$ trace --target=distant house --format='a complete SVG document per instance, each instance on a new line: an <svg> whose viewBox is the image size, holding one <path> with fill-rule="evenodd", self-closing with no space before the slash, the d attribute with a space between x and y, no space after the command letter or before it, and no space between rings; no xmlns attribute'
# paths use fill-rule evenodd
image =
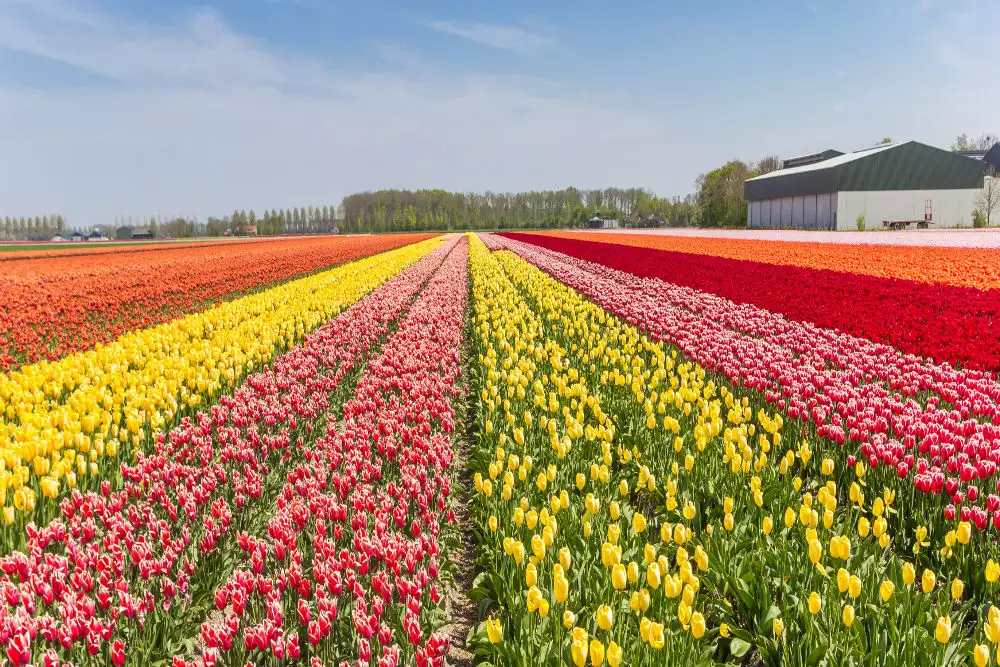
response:
<svg viewBox="0 0 1000 667"><path fill-rule="evenodd" d="M1000 174L1000 142L998 142L989 150L983 155L983 162L991 167L994 171L996 173Z"/></svg>
<svg viewBox="0 0 1000 667"><path fill-rule="evenodd" d="M70 236L70 241L75 242L82 242L87 239L87 235L83 233L78 231L74 231Z"/></svg>
<svg viewBox="0 0 1000 667"><path fill-rule="evenodd" d="M606 229L617 228L620 226L618 220L614 219L606 219L597 214L587 222L588 228L597 229Z"/></svg>
<svg viewBox="0 0 1000 667"><path fill-rule="evenodd" d="M121 226L116 229L115 234L115 238L118 240L128 240L132 238L134 231L134 227L130 226Z"/></svg>
<svg viewBox="0 0 1000 667"><path fill-rule="evenodd" d="M51 242L71 242L71 234L62 232L56 234L51 238Z"/></svg>
<svg viewBox="0 0 1000 667"><path fill-rule="evenodd" d="M146 227L141 227L139 228L135 228L131 235L131 239L136 240L150 240L155 238L150 228Z"/></svg>
<svg viewBox="0 0 1000 667"><path fill-rule="evenodd" d="M94 230L87 236L86 241L105 241L109 238L99 231Z"/></svg>

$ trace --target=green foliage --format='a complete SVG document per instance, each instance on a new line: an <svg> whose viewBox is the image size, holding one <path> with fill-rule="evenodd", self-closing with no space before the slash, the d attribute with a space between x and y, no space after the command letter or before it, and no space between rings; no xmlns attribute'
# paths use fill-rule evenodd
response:
<svg viewBox="0 0 1000 667"><path fill-rule="evenodd" d="M982 210L978 208L972 212L972 222L974 228L984 228L987 226L987 222L986 217Z"/></svg>
<svg viewBox="0 0 1000 667"><path fill-rule="evenodd" d="M866 218L864 214L858 214L856 219L857 231L866 231Z"/></svg>
<svg viewBox="0 0 1000 667"><path fill-rule="evenodd" d="M351 194L343 199L338 220L341 231L347 233L370 233L435 230L522 229L547 229L585 226L596 215L638 227L669 225L676 226L696 224L697 210L693 198L660 198L641 188L612 188L584 191L570 187L563 190L513 193L455 193L438 189L413 191L387 190Z"/></svg>
<svg viewBox="0 0 1000 667"><path fill-rule="evenodd" d="M734 160L699 177L697 183L700 214L700 225L708 227L745 227L747 216L747 203L743 196L743 181L757 174L742 161Z"/></svg>

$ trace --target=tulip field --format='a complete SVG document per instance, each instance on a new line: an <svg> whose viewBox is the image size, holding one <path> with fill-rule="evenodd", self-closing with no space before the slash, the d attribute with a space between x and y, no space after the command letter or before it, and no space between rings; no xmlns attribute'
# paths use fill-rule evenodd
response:
<svg viewBox="0 0 1000 667"><path fill-rule="evenodd" d="M856 244L642 234L534 233L352 236L122 249L66 256L45 252L0 260L0 665L309 665L313 666L574 665L1000 666L1000 324L1000 250L882 244L875 254Z"/></svg>

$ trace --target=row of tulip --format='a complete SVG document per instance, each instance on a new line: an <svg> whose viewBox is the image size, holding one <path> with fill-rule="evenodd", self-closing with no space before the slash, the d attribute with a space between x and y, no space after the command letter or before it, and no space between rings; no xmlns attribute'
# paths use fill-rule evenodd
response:
<svg viewBox="0 0 1000 667"><path fill-rule="evenodd" d="M106 478L115 483L119 461L134 461L134 452L150 447L154 433L174 426L182 416L212 404L219 396L236 387L247 374L268 365L274 357L302 340L304 336L440 245L440 239L432 239L364 259L223 304L155 327L127 334L109 345L65 357L55 363L41 362L0 378L0 505L5 525L23 526L32 520L41 526L54 515L52 502L70 489L95 490Z"/></svg>
<svg viewBox="0 0 1000 667"><path fill-rule="evenodd" d="M1000 387L993 375L934 364L901 353L889 347L784 318L752 306L738 305L719 297L649 279L514 241L495 239L613 311L658 338L673 343L698 362L759 393L823 440L850 447L849 454L867 463L882 478L898 478L897 488L915 495L913 509L906 517L910 528L931 522L948 532L938 519L970 521L977 529L1000 526L1000 498L995 494L1000 462Z"/></svg>
<svg viewBox="0 0 1000 667"><path fill-rule="evenodd" d="M380 286L381 273L356 278L368 281L372 293L308 336L303 343L276 359L273 366L250 375L234 394L186 419L166 437L158 436L152 454L138 453L135 465L121 462L122 489L114 489L106 479L97 492L75 490L58 505L61 515L42 528L28 525L23 548L0 558L0 629L9 662L15 666L41 660L46 664L149 664L170 658L196 636L203 614L215 604L214 592L231 572L249 531L262 531L286 475L303 462L303 452L324 436L326 424L350 375L359 372L366 358L391 331L454 246L454 240Z"/></svg>
<svg viewBox="0 0 1000 667"><path fill-rule="evenodd" d="M742 662L754 654L767 665L866 664L901 665L990 664L1000 633L1000 610L983 604L996 592L1000 566L981 557L987 547L964 522L941 537L942 516L912 536L896 532L912 498L861 464L844 465L836 445L802 437L795 423L767 410L762 394L733 386L509 252L490 253L475 243L471 255L478 364L471 374L479 403L474 465L476 493L472 504L482 546L484 571L472 596L495 611L475 634L479 652L497 664L705 664ZM489 237L494 248L511 245Z"/></svg>
<svg viewBox="0 0 1000 667"><path fill-rule="evenodd" d="M787 317L894 347L904 352L971 368L992 371L1000 369L1000 340L991 334L1000 318L1000 290L940 285L829 270L780 265L635 247L623 251L620 245L531 234L512 234L514 238L643 277L651 278L713 294L740 304L750 304Z"/></svg>
<svg viewBox="0 0 1000 667"><path fill-rule="evenodd" d="M354 398L344 406L344 423L330 423L326 434L300 452L305 460L290 471L266 527L266 534L240 536L240 561L227 581L214 591L215 609L201 625L202 656L175 659L175 665L268 664L310 660L311 664L377 664L382 667L412 664L422 667L442 665L450 643L438 630L444 620L441 575L447 557L441 541L455 519L449 500L455 418L451 402L459 395L460 349L468 288L468 255L464 238L449 256L359 380Z"/></svg>
<svg viewBox="0 0 1000 667"><path fill-rule="evenodd" d="M45 360L54 361L70 353L89 350L99 343L107 343L128 332L162 323L227 299L283 281L428 238L427 234L368 237L329 237L192 244L170 244L100 248L99 256L87 255L11 260L5 253L0 277L0 371L9 371L22 364Z"/></svg>
<svg viewBox="0 0 1000 667"><path fill-rule="evenodd" d="M823 269L860 275L899 279L921 283L968 287L980 290L1000 288L1000 264L993 249L910 245L882 245L875 247L863 244L754 239L650 233L618 233L567 231L551 231L544 234L556 237L618 244L626 246L814 269Z"/></svg>

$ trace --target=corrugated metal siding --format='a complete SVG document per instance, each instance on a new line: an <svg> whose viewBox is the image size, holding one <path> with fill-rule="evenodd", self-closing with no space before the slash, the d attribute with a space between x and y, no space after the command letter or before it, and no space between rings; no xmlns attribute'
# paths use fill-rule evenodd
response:
<svg viewBox="0 0 1000 667"><path fill-rule="evenodd" d="M808 195L804 197L804 207L803 226L807 229L817 229L817 195Z"/></svg>

